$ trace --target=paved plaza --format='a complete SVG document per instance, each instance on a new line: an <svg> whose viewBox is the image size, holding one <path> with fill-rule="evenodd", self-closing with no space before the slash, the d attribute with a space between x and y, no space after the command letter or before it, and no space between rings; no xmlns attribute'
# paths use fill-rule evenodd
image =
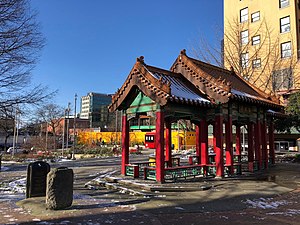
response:
<svg viewBox="0 0 300 225"><path fill-rule="evenodd" d="M119 166L100 166L92 165L73 167L75 175L74 192L74 201L71 209L54 211L46 210L43 196L39 198L24 199L24 195L17 188L14 194L2 191L0 201L0 224L159 224L262 224L299 224L300 218L300 163L280 163L268 170L266 174L259 174L237 178L211 179L198 179L162 185L155 185L150 182L145 182L144 185L154 185L156 191L149 191L136 188L129 184L127 186L128 190L132 189L143 194L134 194L118 189L108 189L100 187L95 190L84 187L87 183L96 178L108 176L123 179L119 174ZM0 173L1 182L23 181L25 177L25 170L18 171L4 171ZM143 183L142 179L137 181L126 181L130 183ZM208 187L204 191L203 186Z"/></svg>

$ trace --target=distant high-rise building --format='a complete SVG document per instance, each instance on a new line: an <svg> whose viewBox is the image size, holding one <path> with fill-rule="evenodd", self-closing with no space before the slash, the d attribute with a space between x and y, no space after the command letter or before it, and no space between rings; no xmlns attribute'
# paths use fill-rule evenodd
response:
<svg viewBox="0 0 300 225"><path fill-rule="evenodd" d="M91 92L81 98L80 118L87 119L89 119L91 128L100 128L101 130L106 129L112 118L111 119L112 115L109 112L107 107L111 102L111 95Z"/></svg>
<svg viewBox="0 0 300 225"><path fill-rule="evenodd" d="M224 0L224 66L228 69L234 69L236 73L240 74L251 83L265 91L282 94L292 90L300 88L300 64L298 63L300 42L300 5L299 0Z"/></svg>

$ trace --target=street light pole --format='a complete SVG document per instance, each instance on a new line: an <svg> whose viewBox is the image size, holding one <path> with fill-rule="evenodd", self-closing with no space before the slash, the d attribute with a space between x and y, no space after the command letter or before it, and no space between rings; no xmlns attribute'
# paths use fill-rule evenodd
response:
<svg viewBox="0 0 300 225"><path fill-rule="evenodd" d="M77 99L77 95L75 92L74 101L74 113L73 128L73 151L72 158L75 159L75 154L76 138L76 105Z"/></svg>
<svg viewBox="0 0 300 225"><path fill-rule="evenodd" d="M74 107L74 114L73 129L73 151L75 150L76 140L76 134L75 136L76 132L76 105L77 99L77 95L75 92Z"/></svg>

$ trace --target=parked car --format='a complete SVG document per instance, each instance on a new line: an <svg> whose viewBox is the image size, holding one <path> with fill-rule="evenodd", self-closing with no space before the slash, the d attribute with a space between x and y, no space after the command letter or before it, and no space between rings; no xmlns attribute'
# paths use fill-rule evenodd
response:
<svg viewBox="0 0 300 225"><path fill-rule="evenodd" d="M21 147L15 147L14 152L15 154L20 153L24 153L24 154L28 153L28 150L20 148ZM7 151L7 153L12 154L13 152L13 147L9 147Z"/></svg>

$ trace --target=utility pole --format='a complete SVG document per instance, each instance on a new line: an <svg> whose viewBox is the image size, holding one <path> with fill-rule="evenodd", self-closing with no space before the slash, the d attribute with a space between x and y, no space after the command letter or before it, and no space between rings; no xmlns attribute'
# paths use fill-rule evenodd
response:
<svg viewBox="0 0 300 225"><path fill-rule="evenodd" d="M74 105L74 114L73 129L73 158L75 158L75 157L74 153L75 154L76 138L76 105L77 99L77 95L75 92Z"/></svg>
<svg viewBox="0 0 300 225"><path fill-rule="evenodd" d="M64 111L64 115L63 128L63 133L62 137L63 135L62 140L62 158L64 155L64 151L65 139L65 135L66 123L65 125L66 121L66 110L67 112L66 108Z"/></svg>
<svg viewBox="0 0 300 225"><path fill-rule="evenodd" d="M68 104L67 113L67 126L66 133L67 131L66 142L66 149L68 149L69 145L68 147L69 137L69 121L70 107L70 103L71 105L70 101Z"/></svg>

